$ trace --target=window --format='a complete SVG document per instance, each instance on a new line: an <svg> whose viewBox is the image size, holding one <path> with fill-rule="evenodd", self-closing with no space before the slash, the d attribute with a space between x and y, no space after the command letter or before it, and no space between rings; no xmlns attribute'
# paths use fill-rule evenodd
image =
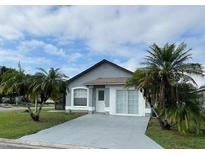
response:
<svg viewBox="0 0 205 154"><path fill-rule="evenodd" d="M117 90L116 97L116 112L119 113L127 113L127 102L126 91L124 90Z"/></svg>
<svg viewBox="0 0 205 154"><path fill-rule="evenodd" d="M116 93L116 113L127 114L137 114L138 112L138 95L137 91L133 90L117 90Z"/></svg>
<svg viewBox="0 0 205 154"><path fill-rule="evenodd" d="M79 88L78 89L74 89L74 91L72 92L74 92L73 96L74 98L73 103L74 101L74 106L87 106L87 89Z"/></svg>
<svg viewBox="0 0 205 154"><path fill-rule="evenodd" d="M131 114L136 114L138 109L138 107L137 103L138 105L137 100L137 92L133 90L129 90L131 91L128 91L128 113Z"/></svg>
<svg viewBox="0 0 205 154"><path fill-rule="evenodd" d="M104 101L104 90L99 90L98 93L98 100L100 101Z"/></svg>

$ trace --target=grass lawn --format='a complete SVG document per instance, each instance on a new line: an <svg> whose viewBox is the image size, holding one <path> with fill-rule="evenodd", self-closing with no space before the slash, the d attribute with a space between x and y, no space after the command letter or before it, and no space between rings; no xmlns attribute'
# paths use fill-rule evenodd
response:
<svg viewBox="0 0 205 154"><path fill-rule="evenodd" d="M196 136L188 134L189 135L184 135L180 134L175 130L161 130L161 129L156 119L152 118L149 123L148 130L147 128L146 135L149 136L151 138L163 147L166 148L173 149L173 148L177 149L181 148L182 149L186 148L187 149L204 149L205 147L205 135L200 135Z"/></svg>
<svg viewBox="0 0 205 154"><path fill-rule="evenodd" d="M22 136L30 134L35 133L43 129L45 129L64 122L78 117L83 115L85 113L74 113L54 112L47 112L47 110L43 109L40 115L40 121L38 122L34 122L30 117L29 113L24 112L24 110L15 111L5 112L0 112L0 138L3 138L14 139L22 137Z"/></svg>

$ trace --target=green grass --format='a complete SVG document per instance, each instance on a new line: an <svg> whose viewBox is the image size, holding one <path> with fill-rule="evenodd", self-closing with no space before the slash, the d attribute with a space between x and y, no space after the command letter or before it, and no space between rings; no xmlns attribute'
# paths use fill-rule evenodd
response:
<svg viewBox="0 0 205 154"><path fill-rule="evenodd" d="M19 138L25 135L32 134L37 132L43 129L45 129L64 122L78 117L83 115L85 113L74 113L54 112L47 112L47 110L43 110L40 115L40 121L38 122L34 122L30 117L29 113L24 112L24 110L19 110L21 111L1 112L0 113L0 138L4 138L13 139Z"/></svg>
<svg viewBox="0 0 205 154"><path fill-rule="evenodd" d="M154 140L163 147L165 148L172 149L204 149L205 147L205 135L198 135L196 136L191 134L183 135L178 132L176 131L178 130L161 130L161 129L156 119L152 118L149 123L148 130L147 128L146 135L148 136Z"/></svg>

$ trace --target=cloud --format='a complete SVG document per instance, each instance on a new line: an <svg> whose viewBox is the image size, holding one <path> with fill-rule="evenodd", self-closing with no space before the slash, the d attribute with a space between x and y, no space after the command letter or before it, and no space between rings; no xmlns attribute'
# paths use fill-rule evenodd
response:
<svg viewBox="0 0 205 154"><path fill-rule="evenodd" d="M61 66L61 70L65 73L64 74L68 75L69 78L71 78L80 72L82 72L82 71L87 69L87 68L85 65L81 65L77 64L79 65L75 65L69 64L71 65L66 64L68 65L64 64L65 65Z"/></svg>
<svg viewBox="0 0 205 154"><path fill-rule="evenodd" d="M177 37L181 34L191 29L204 31L203 27L205 23L202 19L204 16L205 11L204 7L196 6L73 6L69 7L65 6L61 7L43 6L1 6L0 17L0 21L7 30L0 35L5 38L11 38L16 39L21 38L24 32L37 36L53 36L61 38L73 39L77 39L81 38L85 40L87 44L93 51L100 52L112 52L116 47L119 48L124 44L129 43L134 44L142 42L148 43L157 42L164 42L175 39ZM184 17L185 13L189 18ZM117 53L119 51L113 51Z"/></svg>
<svg viewBox="0 0 205 154"><path fill-rule="evenodd" d="M4 38L2 39L10 40L19 39L23 38L23 34L13 27L2 25L0 25L0 37Z"/></svg>
<svg viewBox="0 0 205 154"><path fill-rule="evenodd" d="M44 52L49 55L58 56L55 58L63 58L71 62L76 62L74 61L78 60L83 57L83 54L80 53L76 51L66 51L66 49L60 48L50 43L47 43L43 41L35 40L31 40L27 41L21 41L21 42L17 48L17 51L22 54L27 54L31 52L39 52L43 53Z"/></svg>
<svg viewBox="0 0 205 154"><path fill-rule="evenodd" d="M1 56L0 62L7 62L9 61L13 63L13 62L17 64L19 62L27 64L37 64L42 63L40 64L49 63L51 62L46 58L44 57L31 57L22 55L22 54L12 50L6 49L4 49L0 48L0 58Z"/></svg>
<svg viewBox="0 0 205 154"><path fill-rule="evenodd" d="M64 37L69 39L80 38L87 40L90 47L97 50L104 50L113 45L124 43L154 42L157 41L162 42L173 39L182 33L192 28L196 29L198 28L202 30L205 23L201 20L205 12L204 7L196 6L123 6L75 6L69 7L65 6L54 9L48 6L31 6L20 6L22 7L16 6L1 6L1 7L0 16L8 14L5 18L0 18L2 24L4 19L4 25L15 30L14 35L17 31L20 35L24 32L35 35L40 36L44 35L60 37ZM185 13L190 18L184 18ZM96 48L96 44L98 44L100 48Z"/></svg>
<svg viewBox="0 0 205 154"><path fill-rule="evenodd" d="M47 54L63 58L66 65L70 65L71 62L77 65L73 67L62 66L62 68L71 74L79 73L80 69L76 68L80 58L89 59L96 59L96 57L113 57L117 63L132 70L139 66L143 59L145 52L149 45L155 42L162 45L166 42L180 42L184 41L188 43L188 46L193 48L193 61L202 63L205 65L204 61L205 57L204 53L205 45L205 19L205 7L203 6L0 6L0 42L5 41L19 41L18 50L22 52L17 57L13 56L12 51L8 51L12 55L7 55L12 59L22 59L25 61L26 54L32 50L38 49ZM75 49L69 49L70 41L82 40L88 51L79 51ZM55 39L57 43L55 44L51 42L43 40L44 38ZM83 65L88 66L86 59ZM188 34L191 33L188 37L183 34ZM28 36L32 39L27 40ZM67 59L70 63L65 62L67 58Z"/></svg>
<svg viewBox="0 0 205 154"><path fill-rule="evenodd" d="M74 53L70 53L69 56L69 60L72 62L77 60L83 57L83 54L82 54L78 52L72 52Z"/></svg>
<svg viewBox="0 0 205 154"><path fill-rule="evenodd" d="M22 41L20 45L18 46L18 50L24 52L30 52L30 51L38 49L39 50L43 52L45 52L52 55L60 56L65 57L66 55L66 54L62 48L59 48L53 45L53 44L42 42L44 41L35 40L32 40L28 41Z"/></svg>

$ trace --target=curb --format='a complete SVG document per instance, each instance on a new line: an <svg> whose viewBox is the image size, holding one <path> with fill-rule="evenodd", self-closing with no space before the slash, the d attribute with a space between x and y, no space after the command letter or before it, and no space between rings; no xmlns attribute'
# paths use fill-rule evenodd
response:
<svg viewBox="0 0 205 154"><path fill-rule="evenodd" d="M21 141L13 139L8 139L0 138L0 144L4 144L16 147L18 148L19 147L31 148L38 149L92 149L89 147L87 147L75 145L71 145L57 144L49 144L41 142L35 142L25 141Z"/></svg>

